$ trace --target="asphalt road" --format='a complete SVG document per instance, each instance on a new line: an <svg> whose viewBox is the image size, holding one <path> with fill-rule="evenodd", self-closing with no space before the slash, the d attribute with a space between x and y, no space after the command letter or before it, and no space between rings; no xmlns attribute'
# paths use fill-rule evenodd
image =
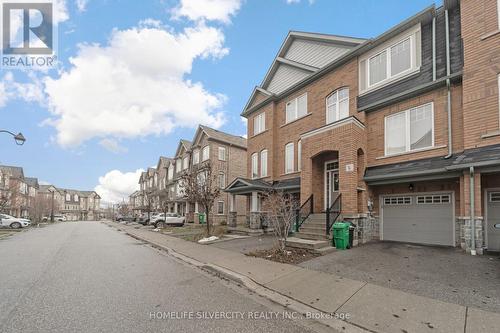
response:
<svg viewBox="0 0 500 333"><path fill-rule="evenodd" d="M0 241L0 332L210 332L311 332L302 321L278 318L284 309L265 301L247 291L181 263L167 255L105 225L97 222L79 222L75 223L61 223L43 228L27 230ZM214 319L209 316L232 316L233 319ZM206 319L195 319L202 316Z"/></svg>

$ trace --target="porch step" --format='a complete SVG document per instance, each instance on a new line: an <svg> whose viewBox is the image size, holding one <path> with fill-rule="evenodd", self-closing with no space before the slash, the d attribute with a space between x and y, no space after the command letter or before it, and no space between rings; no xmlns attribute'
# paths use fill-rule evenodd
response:
<svg viewBox="0 0 500 333"><path fill-rule="evenodd" d="M325 225L316 225L307 223L302 225L299 230L301 232L307 233L311 233L325 235Z"/></svg>
<svg viewBox="0 0 500 333"><path fill-rule="evenodd" d="M286 242L286 246L297 248L309 249L310 250L316 250L314 251L327 247L329 247L329 242L325 240L316 240L304 239L293 237L289 237Z"/></svg>
<svg viewBox="0 0 500 333"><path fill-rule="evenodd" d="M295 237L308 240L322 240L326 241L327 239L326 235L324 233L320 234L307 232L299 231L301 232L295 233Z"/></svg>

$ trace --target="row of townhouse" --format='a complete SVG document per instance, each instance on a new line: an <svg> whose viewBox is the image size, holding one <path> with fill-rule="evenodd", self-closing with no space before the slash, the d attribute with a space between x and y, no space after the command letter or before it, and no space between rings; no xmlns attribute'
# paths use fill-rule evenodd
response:
<svg viewBox="0 0 500 333"><path fill-rule="evenodd" d="M52 214L62 215L66 216L67 220L95 220L99 218L100 214L100 197L95 191L81 191L58 188L52 185L40 185L37 178L25 177L24 172L22 167L0 165L0 208L1 212L17 217L36 219L40 219L43 217L48 217Z"/></svg>
<svg viewBox="0 0 500 333"><path fill-rule="evenodd" d="M187 222L197 222L199 213L204 213L203 208L196 202L188 202L183 194L181 180L182 175L186 172L193 172L204 163L210 162L212 166L212 173L217 175L218 182L217 186L223 190L231 180L246 175L246 154L247 144L245 138L233 135L200 125L197 130L192 141L180 140L177 146L176 153L172 158L160 157L157 164L156 168L149 168L141 174L139 181L139 190L130 195L129 202L137 214L149 211L166 211L176 213L186 217ZM237 219L239 214L241 220L246 216L244 209L246 205L244 198L231 202L229 193L221 192L211 211L213 215L211 220L215 223L228 223L230 218Z"/></svg>
<svg viewBox="0 0 500 333"><path fill-rule="evenodd" d="M287 191L295 196L300 207L298 236L304 238L325 238L333 222L342 219L356 223L355 243L374 239L461 247L473 253L500 248L500 0L444 0L442 7L430 6L377 37L369 40L333 35L292 31L287 36L262 82L253 92L242 114L248 121L247 176L235 179L225 190L233 196L247 198L250 227L261 228L263 193L273 188Z"/></svg>

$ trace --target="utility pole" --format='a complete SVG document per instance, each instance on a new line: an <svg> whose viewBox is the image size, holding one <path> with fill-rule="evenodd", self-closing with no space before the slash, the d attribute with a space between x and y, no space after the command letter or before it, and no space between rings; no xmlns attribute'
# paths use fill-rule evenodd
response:
<svg viewBox="0 0 500 333"><path fill-rule="evenodd" d="M52 194L51 199L51 223L55 222L54 221L54 192L52 189L51 194Z"/></svg>

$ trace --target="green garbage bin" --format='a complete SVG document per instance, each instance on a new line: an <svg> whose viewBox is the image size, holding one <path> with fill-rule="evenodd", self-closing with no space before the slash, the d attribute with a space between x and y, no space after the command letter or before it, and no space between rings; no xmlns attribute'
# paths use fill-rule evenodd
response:
<svg viewBox="0 0 500 333"><path fill-rule="evenodd" d="M348 248L349 244L349 224L344 222L338 222L333 225L333 236L334 244L337 249L341 249L344 250Z"/></svg>
<svg viewBox="0 0 500 333"><path fill-rule="evenodd" d="M205 218L205 214L201 213L200 215L199 213L199 222L200 224L204 224L206 223Z"/></svg>

